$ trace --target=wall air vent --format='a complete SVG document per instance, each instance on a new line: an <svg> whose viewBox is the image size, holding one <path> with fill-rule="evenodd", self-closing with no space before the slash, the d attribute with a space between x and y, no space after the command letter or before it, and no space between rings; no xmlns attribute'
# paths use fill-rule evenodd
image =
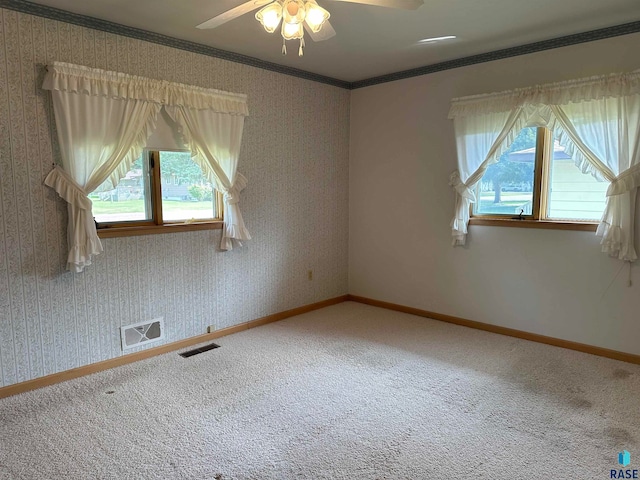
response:
<svg viewBox="0 0 640 480"><path fill-rule="evenodd" d="M122 349L125 350L144 345L157 342L164 338L164 333L163 318L152 319L153 320L125 326L121 327L121 335Z"/></svg>

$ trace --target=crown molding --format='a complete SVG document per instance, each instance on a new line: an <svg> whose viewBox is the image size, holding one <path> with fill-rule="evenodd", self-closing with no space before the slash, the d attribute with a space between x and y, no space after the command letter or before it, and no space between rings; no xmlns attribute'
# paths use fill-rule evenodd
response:
<svg viewBox="0 0 640 480"><path fill-rule="evenodd" d="M180 39L83 15L73 13L52 7L37 4L24 0L0 0L0 8L8 9L124 36L167 46L283 74L351 90L461 67L583 43L640 32L640 21L633 22L508 48L393 73L353 82L341 80L265 61L255 58Z"/></svg>
<svg viewBox="0 0 640 480"><path fill-rule="evenodd" d="M432 73L512 57L593 41L640 32L640 21L623 24L561 37L508 48L425 66L375 77L350 83L350 88L355 89Z"/></svg>

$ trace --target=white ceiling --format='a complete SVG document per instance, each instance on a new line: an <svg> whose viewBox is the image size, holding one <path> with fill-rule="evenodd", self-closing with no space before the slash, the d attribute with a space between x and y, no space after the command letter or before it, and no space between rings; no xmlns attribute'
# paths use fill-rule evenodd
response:
<svg viewBox="0 0 640 480"><path fill-rule="evenodd" d="M282 38L277 34L267 34L250 13L212 30L198 30L195 26L229 9L242 4L246 0L93 0L89 1L67 0L35 0L40 4L186 40L350 82L505 48L640 20L640 0L427 0L416 12L327 0L317 2L331 12L331 22L338 35L326 41L315 43L308 38L304 57L297 56L298 41L288 42L288 56L281 55ZM419 45L415 43L424 38L456 34L457 40Z"/></svg>

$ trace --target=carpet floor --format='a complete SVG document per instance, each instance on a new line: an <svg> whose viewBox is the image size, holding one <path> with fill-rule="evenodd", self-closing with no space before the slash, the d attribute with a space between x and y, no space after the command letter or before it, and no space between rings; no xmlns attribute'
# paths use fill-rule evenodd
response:
<svg viewBox="0 0 640 480"><path fill-rule="evenodd" d="M606 479L617 468L618 451L627 450L632 455L628 469L640 468L640 366L475 330L359 304L348 302L216 340L222 347L188 358L172 353L20 395L0 400L0 479L370 479Z"/></svg>

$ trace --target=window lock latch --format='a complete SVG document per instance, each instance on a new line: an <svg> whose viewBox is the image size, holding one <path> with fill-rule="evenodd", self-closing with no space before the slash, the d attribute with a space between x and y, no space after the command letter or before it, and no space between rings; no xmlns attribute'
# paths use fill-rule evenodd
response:
<svg viewBox="0 0 640 480"><path fill-rule="evenodd" d="M524 213L524 209L521 209L517 217L512 217L512 219L517 220L524 220L523 213Z"/></svg>

